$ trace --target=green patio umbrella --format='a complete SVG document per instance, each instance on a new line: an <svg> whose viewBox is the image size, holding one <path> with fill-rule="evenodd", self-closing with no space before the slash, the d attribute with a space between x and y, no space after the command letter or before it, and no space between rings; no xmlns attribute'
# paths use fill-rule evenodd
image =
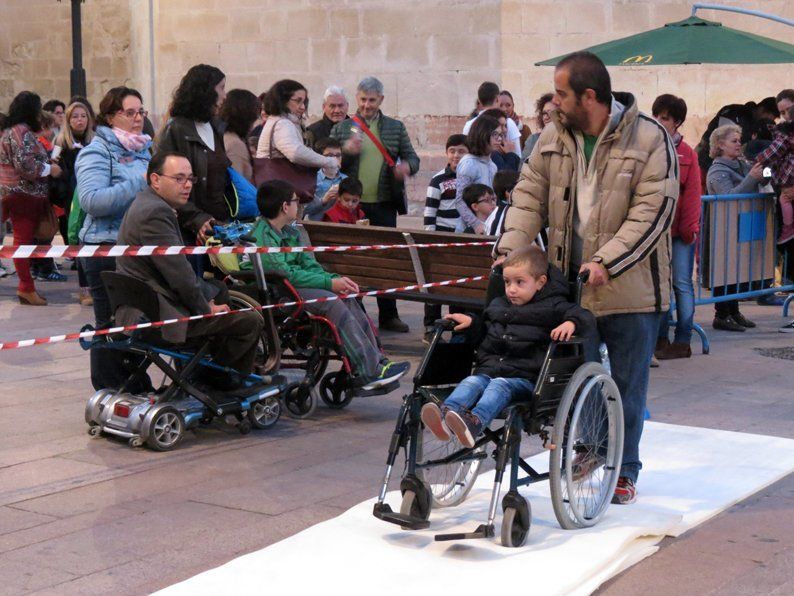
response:
<svg viewBox="0 0 794 596"><path fill-rule="evenodd" d="M591 47L585 49L595 54L607 65L659 65L708 63L725 64L765 64L794 62L794 45L727 27L718 22L705 20L694 15L684 20L668 24L656 29ZM536 63L536 65L555 65L568 54Z"/></svg>

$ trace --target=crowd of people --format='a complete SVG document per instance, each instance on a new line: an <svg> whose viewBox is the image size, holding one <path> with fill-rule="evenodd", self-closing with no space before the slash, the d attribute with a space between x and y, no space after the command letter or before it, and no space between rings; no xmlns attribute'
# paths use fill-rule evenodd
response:
<svg viewBox="0 0 794 596"><path fill-rule="evenodd" d="M580 51L564 59L555 70L553 86L536 100L535 131L515 112L513 94L488 81L477 89L477 107L461 131L450 135L445 146L447 166L430 179L424 211L424 226L429 230L496 235L495 264L503 263L507 297L485 310L483 338L476 374L443 409L427 410L426 422L440 438L455 433L464 445L472 442L503 404L531 390L534 366L526 366L529 356L506 349L505 337L532 344L569 337L575 331L588 337L588 358L598 360L598 345L607 344L613 375L623 397L626 423L624 457L615 501L633 502L640 468L639 445L651 361L689 357L694 315L693 273L703 194L756 193L770 182L778 195L779 245L789 251L794 237L794 90L787 89L757 105L727 106L717 115L695 150L678 133L687 116L686 100L666 93L653 102L652 117L640 112L634 95L612 91L608 70L595 55ZM108 90L96 111L85 97L43 103L37 94L27 90L15 96L0 126L0 188L4 218L11 222L15 244L49 244L58 232L66 244L205 244L215 225L235 220L243 207L243 195L255 197L258 220L254 235L262 246L299 246L302 241L292 225L300 218L346 224L397 227L397 215L407 213L405 182L421 165L404 124L380 110L386 91L377 77L364 77L356 87L353 114L344 88L331 84L323 95L321 119L306 127L309 93L300 82L284 78L258 96L246 89L226 90L226 76L218 67L202 64L189 68L176 89L161 127L155 132L139 91L122 85ZM114 315L101 278L104 271L119 270L150 283L162 298L165 313L179 315L228 311L222 289L203 281L211 273L205 257L177 256L139 258L80 258L71 264L79 276L80 304L93 305L95 326L108 327ZM315 306L338 325L360 385L390 382L406 373L408 365L384 357L367 315L355 301L334 301ZM176 342L199 334L219 337L217 359L243 373L251 372L258 328L252 321L223 317L168 331ZM305 299L359 291L355 281L324 270L309 252L262 256L268 267L282 270ZM20 304L47 306L35 283L66 279L51 259L15 259ZM91 353L91 380L96 388L119 386L126 367L111 350ZM738 300L715 303L714 329L743 331L756 325L740 313ZM378 328L407 333L394 299L378 298ZM580 310L562 300L566 286L584 271L589 277ZM425 307L426 338L442 307ZM677 310L673 342L668 338L671 291ZM469 314L449 313L461 329L473 325ZM598 461L577 461L578 470L592 469ZM714 296L733 294L734 288L714 287Z"/></svg>

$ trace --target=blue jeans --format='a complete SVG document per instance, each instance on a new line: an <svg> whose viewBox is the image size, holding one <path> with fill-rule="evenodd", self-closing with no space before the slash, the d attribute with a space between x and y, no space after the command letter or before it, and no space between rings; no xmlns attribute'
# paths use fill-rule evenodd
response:
<svg viewBox="0 0 794 596"><path fill-rule="evenodd" d="M493 378L483 374L476 374L466 378L455 388L453 392L445 401L443 405L457 412L469 409L480 421L485 428L497 415L514 400L529 399L534 388L534 382L527 379L514 377L508 378L499 377Z"/></svg>
<svg viewBox="0 0 794 596"><path fill-rule="evenodd" d="M695 244L686 244L679 238L673 238L672 245L672 278L676 309L676 323L674 337L674 342L679 343L690 344L692 333L695 308L694 288L692 283L695 249ZM662 319L659 329L658 338L667 338L670 318L670 312L662 314Z"/></svg>
<svg viewBox="0 0 794 596"><path fill-rule="evenodd" d="M639 454L639 445L643 427L646 404L650 362L657 338L661 313L637 313L609 315L597 318L597 335L588 336L586 344L586 355L588 360L600 362L599 343L604 341L608 350L612 376L620 392L624 414L624 437L623 456L620 474L636 482L642 466Z"/></svg>

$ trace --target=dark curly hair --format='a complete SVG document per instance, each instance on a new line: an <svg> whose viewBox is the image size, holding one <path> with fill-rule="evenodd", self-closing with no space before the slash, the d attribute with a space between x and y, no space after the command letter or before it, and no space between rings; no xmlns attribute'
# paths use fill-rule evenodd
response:
<svg viewBox="0 0 794 596"><path fill-rule="evenodd" d="M13 99L9 107L9 111L4 123L4 128L10 128L18 124L27 124L33 132L40 132L40 115L42 108L42 103L39 95L30 91L22 91Z"/></svg>
<svg viewBox="0 0 794 596"><path fill-rule="evenodd" d="M545 127L543 120L543 109L545 105L553 100L554 94L552 93L545 93L539 97L535 104L536 112L536 118L540 131Z"/></svg>
<svg viewBox="0 0 794 596"><path fill-rule="evenodd" d="M261 108L261 104L258 98L250 91L243 89L233 89L228 92L225 100L221 108L219 116L226 124L226 130L235 134L245 140L253 124L260 115Z"/></svg>
<svg viewBox="0 0 794 596"><path fill-rule="evenodd" d="M170 113L170 117L183 117L200 122L208 122L213 118L218 97L215 87L225 78L225 74L216 67L204 64L199 64L190 68L181 80L174 93Z"/></svg>
<svg viewBox="0 0 794 596"><path fill-rule="evenodd" d="M279 116L289 113L288 103L294 93L301 90L307 92L307 97L306 108L308 112L308 91L302 84L294 80L284 79L273 84L266 94L264 102L264 109L267 115L274 116Z"/></svg>
<svg viewBox="0 0 794 596"><path fill-rule="evenodd" d="M100 102L99 107L99 112L96 119L98 124L104 126L111 127L110 118L115 114L123 109L123 102L126 97L133 96L143 102L141 94L135 89L124 86L120 86L112 88L108 91Z"/></svg>

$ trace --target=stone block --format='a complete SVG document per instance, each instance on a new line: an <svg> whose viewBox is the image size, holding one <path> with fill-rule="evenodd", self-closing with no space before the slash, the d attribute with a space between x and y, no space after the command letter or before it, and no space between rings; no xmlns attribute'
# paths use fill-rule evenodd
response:
<svg viewBox="0 0 794 596"><path fill-rule="evenodd" d="M369 7L360 9L362 35L366 37L372 36L389 35L397 38L414 35L418 33L416 22L418 18L416 7L409 5L398 6L394 5Z"/></svg>
<svg viewBox="0 0 794 596"><path fill-rule="evenodd" d="M329 12L329 33L331 37L344 37L348 38L360 36L360 31L359 14L358 10L350 8L331 8Z"/></svg>
<svg viewBox="0 0 794 596"><path fill-rule="evenodd" d="M586 33L596 31L605 31L607 27L607 16L604 4L597 2L572 2L564 4L565 24L565 33Z"/></svg>
<svg viewBox="0 0 794 596"><path fill-rule="evenodd" d="M429 73L413 73L404 75L398 75L400 109L403 114L428 114L441 115L452 114L457 111L457 100L452 91L456 88L457 75L451 73L447 74Z"/></svg>
<svg viewBox="0 0 794 596"><path fill-rule="evenodd" d="M287 25L289 13L286 10L281 9L277 10L266 10L258 11L260 14L260 29L263 39L274 40L286 40L290 39Z"/></svg>
<svg viewBox="0 0 794 596"><path fill-rule="evenodd" d="M505 0L502 2L500 30L502 35L518 34L522 32L522 15L524 2L517 0Z"/></svg>
<svg viewBox="0 0 794 596"><path fill-rule="evenodd" d="M321 39L327 37L329 28L327 11L323 8L303 7L298 10L293 9L288 12L287 25L287 31L290 38L294 40L309 39Z"/></svg>
<svg viewBox="0 0 794 596"><path fill-rule="evenodd" d="M652 3L645 3L633 2L630 0L613 0L611 8L612 15L610 24L613 32L623 35L630 35L642 32L660 26L659 24L652 23L651 17Z"/></svg>
<svg viewBox="0 0 794 596"><path fill-rule="evenodd" d="M338 39L314 39L309 41L310 54L309 63L309 70L312 72L327 73L333 73L338 71L343 58L341 54L341 41Z"/></svg>
<svg viewBox="0 0 794 596"><path fill-rule="evenodd" d="M420 73L429 69L429 44L426 38L422 36L412 37L387 37L386 52L386 59L382 68L399 73Z"/></svg>
<svg viewBox="0 0 794 596"><path fill-rule="evenodd" d="M431 64L433 68L440 70L466 70L474 68L492 68L497 71L498 65L491 46L492 36L475 34L467 37L442 35L435 35L431 37Z"/></svg>
<svg viewBox="0 0 794 596"><path fill-rule="evenodd" d="M169 13L167 17L172 17L172 25L178 28L178 39L182 42L196 42L205 43L209 40L225 41L233 38L228 14L221 11L202 11L191 8L190 10L181 11L177 13Z"/></svg>
<svg viewBox="0 0 794 596"><path fill-rule="evenodd" d="M385 38L378 38L369 37L365 38L342 39L342 54L344 57L344 66L345 70L363 73L359 78L375 72L381 71L385 62L385 49L386 43Z"/></svg>
<svg viewBox="0 0 794 596"><path fill-rule="evenodd" d="M553 35L561 32L565 30L566 13L563 4L558 2L549 1L547 2L521 2L521 29L523 33L546 35Z"/></svg>
<svg viewBox="0 0 794 596"><path fill-rule="evenodd" d="M254 10L238 10L240 9L229 12L230 26L235 41L244 42L255 42L259 40L264 36L261 27L260 11Z"/></svg>

